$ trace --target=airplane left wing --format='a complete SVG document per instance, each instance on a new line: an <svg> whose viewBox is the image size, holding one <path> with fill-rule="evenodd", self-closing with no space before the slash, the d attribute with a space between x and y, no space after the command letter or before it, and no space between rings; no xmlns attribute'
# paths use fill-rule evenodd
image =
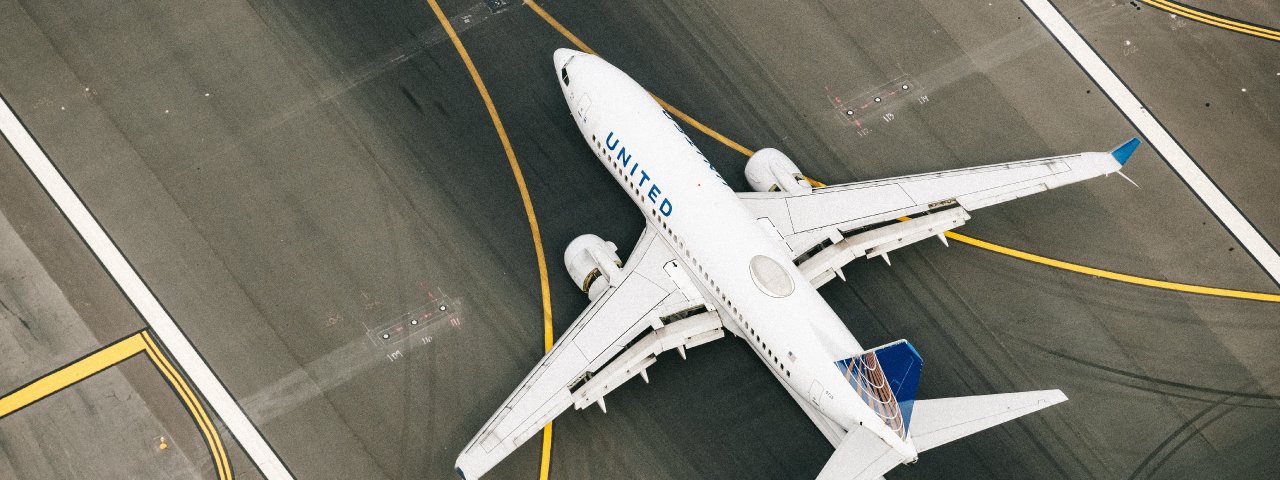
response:
<svg viewBox="0 0 1280 480"><path fill-rule="evenodd" d="M739 194L744 204L755 213L765 227L774 231L800 262L801 269L816 287L841 274L839 268L858 257L886 256L888 252L914 242L943 234L968 220L970 211L1095 177L1118 172L1141 141L1135 138L1109 152L1092 152L823 187L804 193L769 192ZM900 222L894 220L915 215L911 220Z"/></svg>
<svg viewBox="0 0 1280 480"><path fill-rule="evenodd" d="M658 354L674 348L684 355L686 349L724 336L721 320L713 307L707 303L674 254L650 227L643 233L626 265L622 269L622 280L609 288L586 308L463 450L456 462L457 474L477 479L570 406L581 409L595 403L604 408L604 395L638 374L647 379L646 368L655 362Z"/></svg>

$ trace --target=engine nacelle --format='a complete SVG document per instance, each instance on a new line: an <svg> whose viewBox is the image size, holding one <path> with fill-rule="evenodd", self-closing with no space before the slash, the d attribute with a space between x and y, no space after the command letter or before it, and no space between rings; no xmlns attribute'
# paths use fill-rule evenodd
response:
<svg viewBox="0 0 1280 480"><path fill-rule="evenodd" d="M616 253L617 248L614 243L608 242L593 234L584 234L571 241L565 252L565 265L571 277L580 288L591 300L595 300L611 286L616 286L622 279L620 268L624 265Z"/></svg>
<svg viewBox="0 0 1280 480"><path fill-rule="evenodd" d="M745 169L746 177L752 189L758 192L771 192L784 191L790 193L808 193L812 191L812 186L791 159L777 149L765 148L758 151L750 157Z"/></svg>

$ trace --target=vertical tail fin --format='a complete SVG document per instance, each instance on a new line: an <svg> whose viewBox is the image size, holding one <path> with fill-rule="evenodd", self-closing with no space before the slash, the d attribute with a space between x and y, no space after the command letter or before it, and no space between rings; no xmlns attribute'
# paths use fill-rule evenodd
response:
<svg viewBox="0 0 1280 480"><path fill-rule="evenodd" d="M915 349L907 340L899 340L836 362L836 366L841 369L846 379L863 400L893 430L903 439L907 439L923 360Z"/></svg>

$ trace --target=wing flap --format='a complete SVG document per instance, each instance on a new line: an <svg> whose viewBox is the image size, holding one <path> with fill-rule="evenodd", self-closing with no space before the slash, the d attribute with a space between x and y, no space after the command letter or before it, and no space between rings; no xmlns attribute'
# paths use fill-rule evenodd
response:
<svg viewBox="0 0 1280 480"><path fill-rule="evenodd" d="M611 369L612 363L637 338L650 329L665 330L663 320L672 314L687 311L692 307L690 298L702 299L700 295L688 292L676 280L689 283L683 271L670 248L656 237L656 233L650 228L643 233L623 270L624 276L619 285L611 286L578 317L462 451L455 465L459 473L474 478L482 475L539 431L544 425L575 404L574 390L591 380L593 374L605 373L599 385L608 384L607 388L592 390L598 399L643 367L648 351L625 357L626 361ZM715 325L695 332L677 346L682 349L698 344L719 330L718 316L712 315ZM690 331L691 322L682 325L680 331ZM663 343L655 352L664 351ZM705 316L699 325L707 325Z"/></svg>
<svg viewBox="0 0 1280 480"><path fill-rule="evenodd" d="M892 224L854 235L837 242L802 261L798 268L816 289L839 275L839 270L845 265L860 257L869 258L882 255L924 239L936 236L941 237L945 232L961 225L970 218L963 208L953 208L941 212L925 215L906 221Z"/></svg>
<svg viewBox="0 0 1280 480"><path fill-rule="evenodd" d="M611 392L637 375L643 375L648 382L646 368L655 363L658 355L666 351L679 349L683 357L685 350L724 337L723 326L719 317L714 311L707 311L669 324L650 332L625 350L594 375L579 388L573 391L572 395L574 407L581 410L594 403L600 403L604 396Z"/></svg>

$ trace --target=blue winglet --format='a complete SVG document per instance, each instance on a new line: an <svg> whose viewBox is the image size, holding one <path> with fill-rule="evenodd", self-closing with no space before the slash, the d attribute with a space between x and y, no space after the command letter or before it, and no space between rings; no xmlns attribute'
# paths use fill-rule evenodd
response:
<svg viewBox="0 0 1280 480"><path fill-rule="evenodd" d="M1141 141L1136 136L1122 145L1114 149L1110 153L1120 165L1124 165L1135 150L1141 145Z"/></svg>

